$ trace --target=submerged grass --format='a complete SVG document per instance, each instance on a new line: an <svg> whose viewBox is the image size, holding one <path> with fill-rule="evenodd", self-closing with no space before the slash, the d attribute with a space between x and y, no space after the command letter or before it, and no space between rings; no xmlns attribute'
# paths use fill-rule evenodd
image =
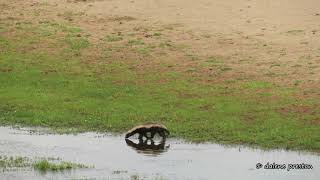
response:
<svg viewBox="0 0 320 180"><path fill-rule="evenodd" d="M43 126L55 129L72 128L82 130L88 130L122 132L135 125L154 121L163 123L170 129L172 136L185 138L192 141L213 141L221 143L236 143L258 145L262 147L316 150L320 150L320 127L314 119L319 118L320 110L316 109L309 113L290 110L290 107L305 105L309 107L316 107L318 102L307 99L302 100L294 97L296 90L277 86L271 83L254 80L222 82L217 84L200 84L177 72L163 72L151 68L141 75L131 67L134 61L125 61L113 55L113 50L108 57L91 56L97 54L97 46L91 46L88 39L83 37L81 29L55 23L46 22L39 25L20 25L18 29L11 29L3 26L1 32L10 32L10 36L0 34L0 124L16 124L32 126ZM142 40L133 39L123 43L129 44L128 48L146 48ZM219 66L224 63L212 58L206 66ZM39 168L51 168L47 162L43 161L38 164ZM103 41L111 47L113 43ZM126 55L123 48L121 57ZM59 170L59 165L51 167ZM110 41L119 40L112 37ZM64 168L71 164L63 164ZM128 60L133 59L128 56Z"/></svg>
<svg viewBox="0 0 320 180"><path fill-rule="evenodd" d="M19 168L23 168L29 166L30 163L28 158L22 157L4 156L0 156L0 169L4 169Z"/></svg>
<svg viewBox="0 0 320 180"><path fill-rule="evenodd" d="M74 169L84 168L88 168L90 167L83 164L80 164L69 162L64 161L60 162L52 162L48 159L43 159L34 161L26 157L22 157L18 156L17 157L11 156L0 156L0 169L4 171L5 170L10 170L18 168L27 168L32 167L36 170L43 171L58 171Z"/></svg>
<svg viewBox="0 0 320 180"><path fill-rule="evenodd" d="M33 165L34 169L42 171L57 171L66 170L82 168L88 168L88 166L82 164L78 164L69 162L65 162L65 161L58 163L52 163L45 159L34 163Z"/></svg>

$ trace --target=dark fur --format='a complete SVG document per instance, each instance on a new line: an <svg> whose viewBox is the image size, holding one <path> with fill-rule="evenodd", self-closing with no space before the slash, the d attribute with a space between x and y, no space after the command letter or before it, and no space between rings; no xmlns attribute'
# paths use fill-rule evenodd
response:
<svg viewBox="0 0 320 180"><path fill-rule="evenodd" d="M139 139L141 139L144 137L148 139L152 139L155 135L157 132L162 138L166 138L166 136L170 134L170 133L165 126L158 124L146 124L148 125L143 125L137 126L128 131L125 137L126 139L136 134L139 134ZM150 136L147 135L150 134Z"/></svg>

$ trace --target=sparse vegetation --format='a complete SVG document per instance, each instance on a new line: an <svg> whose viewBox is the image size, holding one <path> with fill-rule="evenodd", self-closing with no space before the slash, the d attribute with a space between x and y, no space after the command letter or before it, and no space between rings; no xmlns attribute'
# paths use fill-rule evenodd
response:
<svg viewBox="0 0 320 180"><path fill-rule="evenodd" d="M58 171L72 169L84 168L88 168L89 167L82 164L78 164L69 162L62 161L64 162L56 163L52 163L45 159L38 161L33 164L33 167L38 170L43 171Z"/></svg>
<svg viewBox="0 0 320 180"><path fill-rule="evenodd" d="M69 44L71 49L74 50L79 50L89 47L90 43L89 42L86 38L76 37L74 37L70 36L72 37L67 37L67 39L66 39L68 44Z"/></svg>
<svg viewBox="0 0 320 180"><path fill-rule="evenodd" d="M113 174L123 174L128 173L128 171L120 170L116 170L111 173Z"/></svg>
<svg viewBox="0 0 320 180"><path fill-rule="evenodd" d="M156 32L152 35L155 36L160 36L163 35L159 32Z"/></svg>
<svg viewBox="0 0 320 180"><path fill-rule="evenodd" d="M144 45L145 44L142 40L138 39L132 39L128 41L128 45L133 45L131 46L136 45Z"/></svg>
<svg viewBox="0 0 320 180"><path fill-rule="evenodd" d="M123 40L123 37L118 35L109 35L106 37L106 41L109 42L114 42Z"/></svg>
<svg viewBox="0 0 320 180"><path fill-rule="evenodd" d="M140 179L138 175L131 175L130 179L133 180L139 180Z"/></svg>
<svg viewBox="0 0 320 180"><path fill-rule="evenodd" d="M30 160L28 158L22 157L5 156L0 156L0 169L4 169L21 168L28 167L30 164Z"/></svg>
<svg viewBox="0 0 320 180"><path fill-rule="evenodd" d="M27 168L32 167L36 170L43 171L59 171L71 169L85 168L89 168L90 167L83 164L79 164L63 161L61 162L57 161L57 158L49 158L38 160L32 160L26 157L22 157L18 156L17 157L9 156L0 156L0 169L7 170L15 169L20 168Z"/></svg>

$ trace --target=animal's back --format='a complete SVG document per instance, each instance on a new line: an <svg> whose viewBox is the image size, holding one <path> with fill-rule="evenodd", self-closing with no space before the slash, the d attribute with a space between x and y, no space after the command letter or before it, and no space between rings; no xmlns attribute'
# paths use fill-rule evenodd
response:
<svg viewBox="0 0 320 180"><path fill-rule="evenodd" d="M126 137L127 137L132 135L138 132L138 131L142 131L142 130L146 131L150 131L150 130L155 128L158 129L164 129L169 135L169 132L166 127L166 126L163 125L158 123L148 123L150 124L145 124L136 126L131 129L128 132L127 130Z"/></svg>
<svg viewBox="0 0 320 180"><path fill-rule="evenodd" d="M144 129L142 128L146 129L155 128L153 127L167 129L164 125L156 123L151 123L153 124L145 124L136 126L131 129L126 133L129 133L135 131L139 129Z"/></svg>

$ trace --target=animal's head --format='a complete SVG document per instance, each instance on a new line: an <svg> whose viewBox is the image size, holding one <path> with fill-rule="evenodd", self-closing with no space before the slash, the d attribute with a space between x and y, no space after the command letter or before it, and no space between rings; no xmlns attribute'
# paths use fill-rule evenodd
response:
<svg viewBox="0 0 320 180"><path fill-rule="evenodd" d="M130 135L129 133L125 135L125 139L127 139L131 136Z"/></svg>

